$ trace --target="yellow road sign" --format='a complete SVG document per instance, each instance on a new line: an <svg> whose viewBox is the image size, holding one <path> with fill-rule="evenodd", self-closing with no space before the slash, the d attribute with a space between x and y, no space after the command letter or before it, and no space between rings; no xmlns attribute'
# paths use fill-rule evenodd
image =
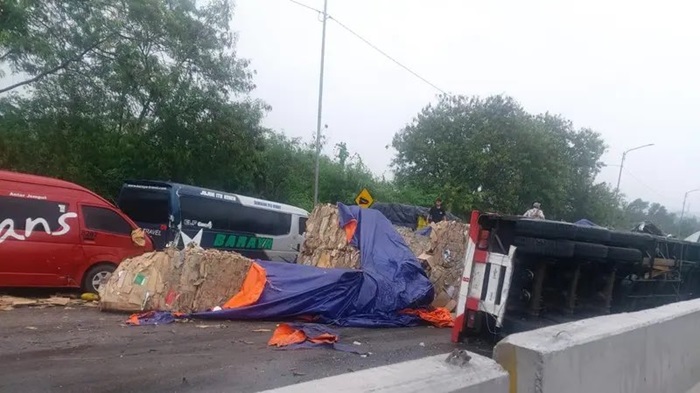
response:
<svg viewBox="0 0 700 393"><path fill-rule="evenodd" d="M373 204L374 200L367 188L365 188L356 196L355 201L357 205L363 208L368 208Z"/></svg>

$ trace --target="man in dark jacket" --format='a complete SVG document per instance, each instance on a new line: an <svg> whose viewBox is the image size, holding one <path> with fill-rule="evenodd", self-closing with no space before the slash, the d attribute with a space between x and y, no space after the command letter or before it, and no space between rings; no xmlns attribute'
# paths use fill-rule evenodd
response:
<svg viewBox="0 0 700 393"><path fill-rule="evenodd" d="M445 219L446 212L442 206L442 202L441 198L437 198L433 207L430 208L428 215L428 223L439 223Z"/></svg>

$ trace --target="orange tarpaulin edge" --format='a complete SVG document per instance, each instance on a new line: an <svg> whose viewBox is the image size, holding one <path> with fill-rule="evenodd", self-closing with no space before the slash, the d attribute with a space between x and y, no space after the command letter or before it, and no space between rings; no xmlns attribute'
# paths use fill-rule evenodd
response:
<svg viewBox="0 0 700 393"><path fill-rule="evenodd" d="M349 244L350 243L355 233L357 226L357 220L355 219L351 219L353 220L348 221L344 227L342 228L345 230L346 236L346 240Z"/></svg>
<svg viewBox="0 0 700 393"><path fill-rule="evenodd" d="M266 272L264 268L255 262L252 263L248 273L239 292L228 300L222 307L224 309L238 308L254 304L258 301L263 291L267 281L266 276Z"/></svg>
<svg viewBox="0 0 700 393"><path fill-rule="evenodd" d="M452 327L454 323L452 316L449 310L443 307L439 307L432 310L418 309L406 309L401 311L402 314L416 315L420 318L432 324L437 327Z"/></svg>
<svg viewBox="0 0 700 393"><path fill-rule="evenodd" d="M282 322L273 333L268 343L269 346L273 346L282 347L302 343L308 340L309 342L317 344L332 344L338 341L338 336L330 333L323 333L314 337L310 337L302 330L296 329L288 324Z"/></svg>
<svg viewBox="0 0 700 393"><path fill-rule="evenodd" d="M281 347L304 342L307 338L306 334L303 331L295 329L288 325L283 323L279 325L268 342L268 345Z"/></svg>

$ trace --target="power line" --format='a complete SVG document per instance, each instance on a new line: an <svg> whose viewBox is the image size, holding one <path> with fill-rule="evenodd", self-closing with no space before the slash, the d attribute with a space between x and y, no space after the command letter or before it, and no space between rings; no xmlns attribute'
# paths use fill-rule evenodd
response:
<svg viewBox="0 0 700 393"><path fill-rule="evenodd" d="M324 14L323 13L322 11L307 5L302 3L295 0L288 0L300 6L316 12L320 14Z"/></svg>
<svg viewBox="0 0 700 393"><path fill-rule="evenodd" d="M354 36L379 53L414 76L416 77L433 88L446 95L449 94L431 82L394 58L385 52L365 38L337 19L328 14L327 18L337 23L342 28ZM318 13L322 15L322 11L294 0L288 0L291 2L300 6Z"/></svg>
<svg viewBox="0 0 700 393"><path fill-rule="evenodd" d="M669 196L663 194L654 188L650 186L645 182L635 175L626 169L623 169L624 172L631 177L650 191L651 191L660 197L667 200L667 201L672 199L668 197Z"/></svg>

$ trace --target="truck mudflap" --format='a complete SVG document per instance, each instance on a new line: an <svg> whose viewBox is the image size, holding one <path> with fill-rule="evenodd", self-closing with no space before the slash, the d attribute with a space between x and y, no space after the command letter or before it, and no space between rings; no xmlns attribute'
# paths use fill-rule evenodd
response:
<svg viewBox="0 0 700 393"><path fill-rule="evenodd" d="M478 333L483 325L493 330L502 326L513 272L513 263L516 247L510 246L507 255L489 250L491 232L479 226L480 211L473 211L471 215L467 249L464 261L464 268L461 281L455 322L452 333L452 342L460 342L463 336L471 332Z"/></svg>

